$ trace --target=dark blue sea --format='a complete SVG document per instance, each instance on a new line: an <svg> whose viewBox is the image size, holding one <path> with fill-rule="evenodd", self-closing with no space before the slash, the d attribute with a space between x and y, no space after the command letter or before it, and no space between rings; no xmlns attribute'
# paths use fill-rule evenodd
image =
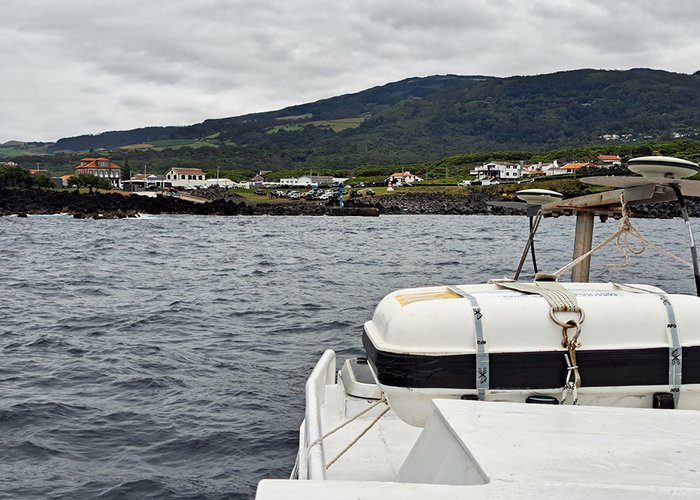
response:
<svg viewBox="0 0 700 500"><path fill-rule="evenodd" d="M382 216L378 218L153 216L126 220L77 220L66 216L0 217L0 498L251 498L261 478L287 478L293 466L303 409L303 383L324 348L334 348L340 357L362 355L361 328L381 298L393 289L438 284L464 284L512 275L528 233L526 217L464 216ZM650 250L635 260L635 266L620 270L599 269L601 263L622 261L611 247L593 257L593 280L651 283L673 292L694 293L692 271ZM574 219L544 219L536 243L540 270L553 271L571 260ZM647 237L688 259L684 223L676 219L635 221ZM596 224L594 244L613 232L618 223ZM526 278L532 277L532 266L526 265Z"/></svg>

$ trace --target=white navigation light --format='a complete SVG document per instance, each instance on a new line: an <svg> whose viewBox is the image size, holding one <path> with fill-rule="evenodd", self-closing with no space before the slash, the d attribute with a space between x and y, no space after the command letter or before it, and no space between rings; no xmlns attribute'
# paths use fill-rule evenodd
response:
<svg viewBox="0 0 700 500"><path fill-rule="evenodd" d="M524 189L516 192L517 198L530 204L539 205L543 205L561 200L564 196L560 193L555 191L543 189Z"/></svg>
<svg viewBox="0 0 700 500"><path fill-rule="evenodd" d="M646 156L630 159L627 163L627 168L633 172L648 178L660 178L681 179L690 177L700 172L700 167L694 162L673 157L661 156Z"/></svg>

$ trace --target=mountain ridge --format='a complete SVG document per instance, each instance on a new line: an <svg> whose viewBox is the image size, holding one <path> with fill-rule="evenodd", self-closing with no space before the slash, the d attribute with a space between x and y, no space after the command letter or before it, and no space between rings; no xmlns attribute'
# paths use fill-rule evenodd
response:
<svg viewBox="0 0 700 500"><path fill-rule="evenodd" d="M145 161L158 157L183 157L191 160L224 161L233 168L351 168L364 165L401 164L430 161L453 154L497 150L539 150L563 147L700 137L700 76L643 68L627 70L580 69L533 76L494 77L481 75L439 75L409 78L364 90L271 111L207 120L192 125L153 127L61 138L49 148L51 152L72 152L104 149L129 151L129 156Z"/></svg>

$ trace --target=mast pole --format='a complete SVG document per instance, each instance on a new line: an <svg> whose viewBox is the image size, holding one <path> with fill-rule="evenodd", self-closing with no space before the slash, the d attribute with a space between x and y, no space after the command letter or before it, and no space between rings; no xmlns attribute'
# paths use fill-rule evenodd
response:
<svg viewBox="0 0 700 500"><path fill-rule="evenodd" d="M591 250L592 246L592 240L594 221L594 214L587 212L577 212L576 217L575 238L574 242L573 261ZM590 256L572 268L571 279L572 282L588 282L590 273Z"/></svg>
<svg viewBox="0 0 700 500"><path fill-rule="evenodd" d="M679 202L681 209L681 213L687 229L691 252L694 276L696 287L697 295L700 296L700 269L698 263L698 256L694 238L687 208L685 201L678 184L670 184Z"/></svg>

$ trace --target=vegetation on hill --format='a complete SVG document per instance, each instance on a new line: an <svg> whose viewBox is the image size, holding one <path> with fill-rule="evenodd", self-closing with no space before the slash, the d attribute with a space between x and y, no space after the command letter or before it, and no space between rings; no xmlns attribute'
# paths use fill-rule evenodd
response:
<svg viewBox="0 0 700 500"><path fill-rule="evenodd" d="M700 75L686 75L646 69L623 71L586 70L506 78L450 75L408 79L359 92L269 112L206 121L185 127L153 127L60 139L54 145L15 143L0 144L0 158L10 158L28 167L38 162L53 173L69 173L82 154L107 154L130 170L161 173L172 167L200 167L213 175L217 168L225 175L241 181L259 170L270 170L283 177L287 172L353 174L366 177L383 176L397 169L408 169L430 179L465 177L475 163L491 160L523 161L527 162L587 160L605 152L631 156L653 153L672 154L699 161L698 144L700 137Z"/></svg>
<svg viewBox="0 0 700 500"><path fill-rule="evenodd" d="M350 169L342 168L294 168L273 171L265 177L270 180L312 174L355 178L354 182L365 182L370 183L385 180L392 172L408 170L425 179L425 183L452 184L471 177L468 173L476 166L488 161L505 162L521 162L528 164L558 160L559 164L576 161L589 161L601 154L620 154L624 160L634 157L657 154L679 157L700 163L700 140L680 139L679 140L625 145L605 145L535 151L488 151L450 155L430 162L406 164L389 163L363 166ZM116 151L112 154L113 160L122 166L122 178L128 178L132 173L164 173L171 167L194 167L203 168L209 179L218 175L236 181L250 180L258 171L253 168L232 168L213 149L210 158L199 160L187 153L191 152L187 147L183 150L146 151L144 155L137 155L132 152ZM34 168L38 165L53 175L72 174L82 155L62 153L54 155L29 155L15 158L16 162L26 168Z"/></svg>

